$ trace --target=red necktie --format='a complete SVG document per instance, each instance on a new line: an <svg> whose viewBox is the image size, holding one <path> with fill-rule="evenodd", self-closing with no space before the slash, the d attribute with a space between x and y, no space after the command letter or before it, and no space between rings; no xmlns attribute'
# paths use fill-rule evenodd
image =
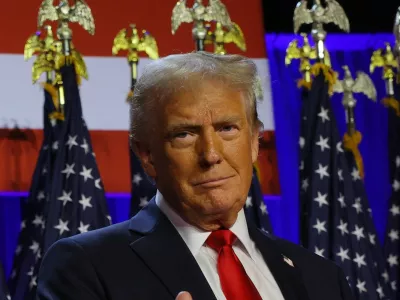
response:
<svg viewBox="0 0 400 300"><path fill-rule="evenodd" d="M252 300L262 300L262 299L253 283L246 273L244 268L233 250L232 245L237 238L230 230L218 230L213 232L208 238L206 242L208 246L209 246L218 252L218 258L217 267L222 289L227 300L243 300L247 299Z"/></svg>

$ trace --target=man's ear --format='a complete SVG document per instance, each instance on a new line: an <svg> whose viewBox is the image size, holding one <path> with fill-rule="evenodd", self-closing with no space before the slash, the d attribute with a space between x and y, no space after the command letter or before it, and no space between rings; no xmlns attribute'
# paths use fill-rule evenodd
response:
<svg viewBox="0 0 400 300"><path fill-rule="evenodd" d="M148 176L154 179L156 176L156 171L154 166L152 153L151 153L149 145L141 142L136 141L132 141L132 149L139 159L141 163L144 170Z"/></svg>

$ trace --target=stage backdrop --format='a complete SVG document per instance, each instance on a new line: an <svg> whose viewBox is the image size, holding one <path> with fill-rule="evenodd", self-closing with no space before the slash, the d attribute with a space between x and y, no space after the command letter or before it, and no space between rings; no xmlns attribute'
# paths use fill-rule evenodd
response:
<svg viewBox="0 0 400 300"><path fill-rule="evenodd" d="M191 24L182 24L175 35L171 35L171 16L176 0L155 0L147 1L117 0L110 2L87 0L94 16L96 27L96 34L92 37L78 25L72 24L74 44L83 55L88 68L89 80L82 83L81 92L84 116L92 135L92 141L102 178L107 192L130 192L130 175L127 136L129 121L128 105L125 100L130 83L130 73L126 58L122 56L112 57L111 52L114 37L123 28L128 28L130 23L135 23L140 30L146 29L157 39L160 56L193 51L194 45L191 35ZM36 31L37 13L41 0L33 0L24 3L23 8L14 1L9 1L2 6L3 13L0 23L1 28L13 28L13 31L0 46L0 162L0 191L27 191L42 138L42 112L43 94L40 86L31 84L31 73L32 61L23 62L23 48L28 37ZM259 106L260 116L265 128L259 162L260 177L264 194L279 194L275 149L274 126L271 103L269 74L264 39L261 0L248 0L245 5L237 0L224 0L232 20L241 26L247 42L247 51L243 53L255 61L262 80L265 93L264 101ZM139 65L139 76L143 67L150 61L146 58L142 58ZM235 46L229 45L227 49L229 53L242 53ZM193 1L187 1L189 6L193 6Z"/></svg>
<svg viewBox="0 0 400 300"><path fill-rule="evenodd" d="M295 36L291 34L271 34L266 36L266 43L268 51L271 76L276 140L278 156L279 175L281 188L280 218L284 218L288 221L282 224L281 232L289 239L293 241L298 241L298 221L299 217L298 198L298 148L301 98L300 93L296 86L296 81L300 76L298 62L287 68L284 63L286 49L289 43ZM357 128L363 135L363 139L359 147L364 160L365 184L367 193L380 240L382 241L384 235L388 210L388 200L391 190L389 179L387 136L387 109L379 102L385 94L385 89L381 70L377 69L374 74L370 75L376 87L378 94L378 102L374 103L364 96L356 95L358 101L355 110L355 115ZM357 70L369 73L370 58L373 50L384 47L385 42L393 43L394 39L391 34L328 34L326 45L330 54L333 68L339 72L341 79L343 75L342 65L348 65L355 78ZM342 95L335 95L332 99L332 105L339 125L339 130L343 134L346 128L344 111L341 103Z"/></svg>

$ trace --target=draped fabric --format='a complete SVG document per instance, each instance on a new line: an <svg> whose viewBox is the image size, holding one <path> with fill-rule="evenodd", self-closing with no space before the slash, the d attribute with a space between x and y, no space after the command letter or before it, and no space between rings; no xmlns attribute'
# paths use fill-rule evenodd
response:
<svg viewBox="0 0 400 300"><path fill-rule="evenodd" d="M298 149L301 102L301 92L296 85L296 80L300 78L299 63L295 62L287 68L284 62L286 49L290 41L300 37L292 34L267 34L266 41L269 60L275 125L276 143L278 159L279 176L281 188L281 200L280 207L285 213L280 216L285 218L287 222L283 224L282 232L283 236L295 242L299 241L298 226L299 222L298 169ZM389 196L391 192L388 163L387 134L388 127L387 116L387 109L379 102L385 96L385 86L382 77L382 70L377 69L371 76L378 93L378 102L376 103L357 96L358 101L355 109L356 127L364 135L359 148L364 160L365 180L365 186L380 241L383 242L385 231ZM353 75L358 71L369 73L370 58L373 50L384 47L385 42L393 43L394 37L390 34L328 34L326 43L331 59L333 69L342 74L342 65L348 65ZM344 111L341 103L342 95L334 95L331 101L341 135L343 135L346 128Z"/></svg>

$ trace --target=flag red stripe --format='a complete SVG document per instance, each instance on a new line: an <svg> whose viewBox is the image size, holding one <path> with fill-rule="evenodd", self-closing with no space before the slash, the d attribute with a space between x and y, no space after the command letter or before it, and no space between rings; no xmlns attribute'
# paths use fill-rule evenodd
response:
<svg viewBox="0 0 400 300"><path fill-rule="evenodd" d="M25 129L19 132L8 129L0 129L0 176L0 191L25 191L29 190L32 176L37 160L38 152L41 146L43 135L43 131L39 129ZM91 130L90 132L94 151L106 192L130 192L131 186L130 177L130 166L128 148L128 131L109 131ZM260 172L261 183L264 194L279 194L279 185L277 175L277 164L274 131L267 131L263 133L263 144L261 144L258 164Z"/></svg>

